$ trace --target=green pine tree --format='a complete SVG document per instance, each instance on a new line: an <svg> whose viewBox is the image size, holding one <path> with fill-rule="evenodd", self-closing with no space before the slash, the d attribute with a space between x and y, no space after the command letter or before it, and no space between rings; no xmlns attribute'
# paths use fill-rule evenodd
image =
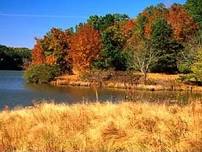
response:
<svg viewBox="0 0 202 152"><path fill-rule="evenodd" d="M180 50L182 50L183 47L172 38L172 30L170 26L165 19L161 18L156 20L152 28L152 35L151 37L152 47L157 54L158 58L158 62L152 66L152 71L155 72L160 72L173 73L177 72L177 56Z"/></svg>

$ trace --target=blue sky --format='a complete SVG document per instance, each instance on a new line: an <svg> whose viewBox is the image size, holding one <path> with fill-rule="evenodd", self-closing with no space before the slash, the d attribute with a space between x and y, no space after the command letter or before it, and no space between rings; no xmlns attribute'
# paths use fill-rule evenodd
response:
<svg viewBox="0 0 202 152"><path fill-rule="evenodd" d="M163 3L168 6L174 3L179 3L183 4L186 0L112 0L96 0L93 1L91 0L86 1L82 0L0 0L0 44L17 47L27 47L32 48L34 44L34 37L41 37L52 27L56 27L65 29L69 27L74 26L79 23L84 21L91 15L104 15L108 13L123 13L127 14L131 17L134 17L146 7L150 5L154 5L159 3Z"/></svg>

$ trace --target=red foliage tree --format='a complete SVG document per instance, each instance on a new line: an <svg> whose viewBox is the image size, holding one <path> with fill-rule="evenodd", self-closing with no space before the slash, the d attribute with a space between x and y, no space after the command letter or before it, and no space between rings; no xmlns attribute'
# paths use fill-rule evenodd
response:
<svg viewBox="0 0 202 152"><path fill-rule="evenodd" d="M101 47L101 39L99 31L96 30L91 26L87 24L85 24L79 26L76 33L72 36L71 45L70 57L72 58L73 64L73 72L76 73L80 71L85 69L85 70L89 68L92 62L98 55L100 51Z"/></svg>
<svg viewBox="0 0 202 152"><path fill-rule="evenodd" d="M36 40L36 43L32 51L32 64L35 65L40 64L44 64L45 62L45 58L44 51L41 44L40 40Z"/></svg>
<svg viewBox="0 0 202 152"><path fill-rule="evenodd" d="M174 38L179 41L186 41L190 39L196 32L198 28L197 24L196 24L192 18L188 13L182 6L174 4L169 10L169 13L167 15L167 20L168 22L171 26L173 30Z"/></svg>

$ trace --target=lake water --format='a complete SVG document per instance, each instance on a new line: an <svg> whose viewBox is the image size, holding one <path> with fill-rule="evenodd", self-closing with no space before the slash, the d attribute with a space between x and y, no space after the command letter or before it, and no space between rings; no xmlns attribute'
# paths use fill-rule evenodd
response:
<svg viewBox="0 0 202 152"><path fill-rule="evenodd" d="M67 87L64 88L47 85L34 85L26 84L23 78L23 71L0 71L0 107L1 109L6 106L12 107L21 106L25 106L32 105L33 103L44 99L45 100L53 101L57 103L75 103L89 101L95 101L96 99L95 90L91 88ZM176 101L184 103L188 102L191 99L195 99L202 100L202 93L179 92L159 91L151 92L153 91L134 91L132 94L134 100L142 101L157 102ZM114 102L119 101L123 99L130 94L131 94L123 90L107 89L98 89L99 100L103 102L110 101Z"/></svg>

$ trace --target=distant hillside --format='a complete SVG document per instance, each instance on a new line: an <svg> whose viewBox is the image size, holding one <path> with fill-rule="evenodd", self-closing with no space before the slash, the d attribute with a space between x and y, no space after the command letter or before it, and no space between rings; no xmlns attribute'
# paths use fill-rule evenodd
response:
<svg viewBox="0 0 202 152"><path fill-rule="evenodd" d="M27 64L31 59L31 50L27 48L17 48L9 47L2 45L0 45L0 70L22 70L25 64Z"/></svg>

